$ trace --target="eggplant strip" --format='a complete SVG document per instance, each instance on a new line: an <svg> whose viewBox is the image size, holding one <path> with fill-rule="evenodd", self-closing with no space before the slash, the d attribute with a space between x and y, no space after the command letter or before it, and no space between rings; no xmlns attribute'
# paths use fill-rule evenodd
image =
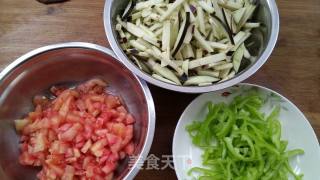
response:
<svg viewBox="0 0 320 180"><path fill-rule="evenodd" d="M168 9L165 13L166 14L163 14L160 18L161 23L163 21L171 15L179 6L183 4L185 0L176 0Z"/></svg>
<svg viewBox="0 0 320 180"><path fill-rule="evenodd" d="M221 61L226 59L226 55L223 53L219 53L221 54L217 54L209 56L194 60L190 61L189 65L189 69L191 69L201 66L207 65L212 63Z"/></svg>

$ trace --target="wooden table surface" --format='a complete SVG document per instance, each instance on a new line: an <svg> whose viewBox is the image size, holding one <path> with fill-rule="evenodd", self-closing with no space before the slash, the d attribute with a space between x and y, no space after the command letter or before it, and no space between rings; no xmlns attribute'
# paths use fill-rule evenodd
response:
<svg viewBox="0 0 320 180"><path fill-rule="evenodd" d="M320 0L278 0L278 5L280 13L281 25L278 43L272 55L264 66L252 77L245 81L268 87L284 95L296 104L305 114L316 132L319 139L320 137ZM81 41L94 43L106 46L108 45L103 26L103 12L104 0L72 0L66 3L50 5L44 5L39 3L35 0L0 0L0 71L4 68L18 57L31 50L42 46L56 43L74 41ZM152 147L150 153L160 157L163 155L170 155L174 129L181 113L184 109L197 95L185 94L172 92L150 85L156 107L157 119L155 135ZM162 170L142 170L135 179L176 179L174 171L169 168Z"/></svg>

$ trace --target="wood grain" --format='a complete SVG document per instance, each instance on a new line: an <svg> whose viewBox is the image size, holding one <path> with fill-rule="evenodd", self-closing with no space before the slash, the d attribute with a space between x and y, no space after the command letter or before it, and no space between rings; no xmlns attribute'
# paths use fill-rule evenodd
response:
<svg viewBox="0 0 320 180"><path fill-rule="evenodd" d="M316 132L319 139L320 137L320 20L320 0L282 0L277 2L279 8L281 20L281 29L277 46L266 64L252 77L245 82L254 83L268 87L282 94L294 102L305 114ZM74 41L83 41L108 46L108 44L103 27L102 15L104 3L104 0L96 0L92 1L84 0L72 0L64 3L48 5L44 5L34 0L0 0L0 71L18 57L31 50L42 46L56 43ZM163 155L170 155L174 129L178 119L183 110L196 95L185 94L177 93L161 89L150 85L156 106L157 118L156 128L154 141L150 153L154 154L159 157ZM161 179L176 179L174 171L170 169L163 170L142 170L135 179L150 179L154 180Z"/></svg>

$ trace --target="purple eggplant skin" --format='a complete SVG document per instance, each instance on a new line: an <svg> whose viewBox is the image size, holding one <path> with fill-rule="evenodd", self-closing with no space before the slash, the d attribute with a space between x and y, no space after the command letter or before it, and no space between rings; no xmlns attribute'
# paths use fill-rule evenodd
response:
<svg viewBox="0 0 320 180"><path fill-rule="evenodd" d="M130 15L133 10L135 6L136 2L135 0L130 0L129 4L128 5L125 9L122 16L122 20L128 20L129 15Z"/></svg>
<svg viewBox="0 0 320 180"><path fill-rule="evenodd" d="M192 5L190 5L191 12L194 13L195 13L197 9L195 9L197 8Z"/></svg>
<svg viewBox="0 0 320 180"><path fill-rule="evenodd" d="M188 76L184 73L179 77L181 78L179 78L182 83L183 83L188 80Z"/></svg>
<svg viewBox="0 0 320 180"><path fill-rule="evenodd" d="M233 40L232 32L227 24L226 24L220 20L214 13L210 15L219 22L227 32L227 33L232 44L235 45L234 38ZM225 18L225 14L223 8L222 11L223 15Z"/></svg>
<svg viewBox="0 0 320 180"><path fill-rule="evenodd" d="M186 35L188 29L190 25L190 13L188 12L186 12L186 20L182 35L181 34L181 38L180 38L177 46L175 50L173 51L172 56L175 56L180 49L182 45Z"/></svg>
<svg viewBox="0 0 320 180"><path fill-rule="evenodd" d="M229 36L230 40L233 45L235 44L234 41L232 34L233 34L231 28L230 30L230 25L229 27L228 23L225 13L224 8L221 9L222 13L225 23L224 22L226 30Z"/></svg>
<svg viewBox="0 0 320 180"><path fill-rule="evenodd" d="M67 1L70 1L68 0L36 0L39 2L45 4L59 3Z"/></svg>

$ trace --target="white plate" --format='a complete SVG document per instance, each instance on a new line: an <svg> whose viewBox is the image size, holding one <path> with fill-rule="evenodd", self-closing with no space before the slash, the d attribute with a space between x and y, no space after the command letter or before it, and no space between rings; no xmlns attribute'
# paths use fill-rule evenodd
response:
<svg viewBox="0 0 320 180"><path fill-rule="evenodd" d="M296 173L304 173L304 180L311 180L320 179L320 149L318 140L311 126L306 118L303 114L294 104L284 97L277 93L269 89L260 86L248 84L241 84L224 90L203 94L196 98L185 110L181 116L176 128L173 141L173 158L175 169L178 179L184 180L185 179L191 179L191 177L187 175L188 170L193 167L202 167L201 162L202 162L201 158L202 150L192 144L191 139L184 127L196 120L203 120L207 112L206 103L211 100L214 103L222 102L229 103L237 95L249 89L256 88L264 95L270 98L261 110L267 113L271 111L276 104L280 104L282 108L279 119L282 125L282 139L290 141L287 149L303 148L306 154L295 157L290 162L290 163ZM233 93L227 97L222 95L225 91Z"/></svg>

